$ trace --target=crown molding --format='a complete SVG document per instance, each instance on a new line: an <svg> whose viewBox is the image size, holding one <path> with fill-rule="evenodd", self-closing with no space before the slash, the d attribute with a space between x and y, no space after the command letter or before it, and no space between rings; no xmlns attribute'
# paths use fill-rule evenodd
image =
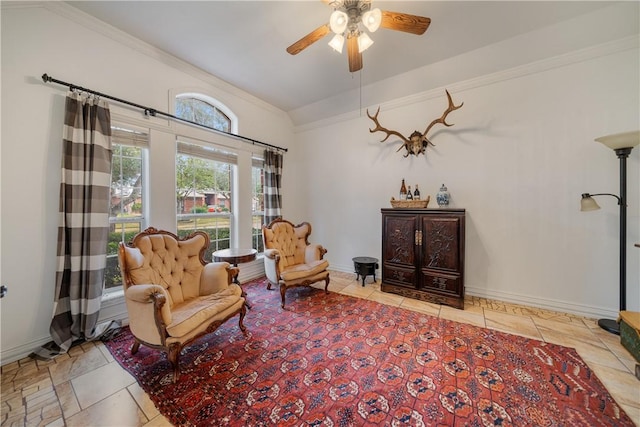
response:
<svg viewBox="0 0 640 427"><path fill-rule="evenodd" d="M536 61L523 65L492 73L478 77L448 84L446 88L453 94L473 89L554 69L626 51L640 48L640 39L636 36L631 36L620 39L596 45L564 54ZM441 97L445 86L398 98L378 104L384 110L391 110ZM326 127L344 121L356 119L363 115L361 110L355 110L294 127L294 133L300 133ZM372 85L363 87L363 89L373 90ZM427 74L430 65L423 68ZM364 108L373 108L373 105Z"/></svg>
<svg viewBox="0 0 640 427"><path fill-rule="evenodd" d="M288 113L264 101L201 69L168 53L132 36L125 32L80 10L61 1L44 1L42 2L11 2L11 8L28 7L41 7L51 12L59 15L85 27L112 40L135 50L166 65L183 72L202 81L206 84L229 95L239 98L282 117L289 119ZM175 82L180 86L180 82Z"/></svg>

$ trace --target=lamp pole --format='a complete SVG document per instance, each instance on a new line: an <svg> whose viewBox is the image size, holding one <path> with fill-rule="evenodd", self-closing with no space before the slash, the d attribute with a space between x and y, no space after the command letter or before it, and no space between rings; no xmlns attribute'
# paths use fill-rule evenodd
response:
<svg viewBox="0 0 640 427"><path fill-rule="evenodd" d="M619 243L619 310L622 311L626 310L626 259L627 199L627 172L626 163L633 147L628 147L624 148L619 148L614 150L620 161L620 193L619 200L620 222L619 226L620 230ZM620 335L619 325L617 320L609 319L599 319L598 324L601 328L611 333Z"/></svg>
<svg viewBox="0 0 640 427"><path fill-rule="evenodd" d="M626 311L626 253L627 231L627 160L634 146L640 145L640 131L629 132L597 138L596 141L600 142L614 151L619 160L620 168L620 191L619 200L620 222L619 226L620 230L619 243L619 311ZM609 332L619 335L620 331L617 320L605 319L598 319L598 325Z"/></svg>
<svg viewBox="0 0 640 427"><path fill-rule="evenodd" d="M631 147L615 149L615 152L620 161L620 255L620 296L620 310L626 310L626 246L627 234L626 232L627 226L627 160L633 148Z"/></svg>

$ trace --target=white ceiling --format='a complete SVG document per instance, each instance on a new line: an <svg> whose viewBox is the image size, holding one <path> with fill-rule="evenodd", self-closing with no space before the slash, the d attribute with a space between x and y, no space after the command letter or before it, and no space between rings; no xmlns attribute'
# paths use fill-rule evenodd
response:
<svg viewBox="0 0 640 427"><path fill-rule="evenodd" d="M613 4L608 1L372 1L380 9L431 17L431 25L423 36L382 29L371 35L375 43L363 56L364 67L360 73L349 74L346 50L340 55L327 46L330 35L293 57L285 51L286 47L319 26L327 22L332 9L320 0L299 1L95 1L67 2L73 6L127 33L202 69L223 80L289 113L358 87L366 86L391 77L585 14Z"/></svg>

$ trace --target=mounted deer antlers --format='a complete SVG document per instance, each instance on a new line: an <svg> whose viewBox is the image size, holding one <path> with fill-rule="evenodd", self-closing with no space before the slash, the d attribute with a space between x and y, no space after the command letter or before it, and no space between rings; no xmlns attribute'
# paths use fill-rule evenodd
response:
<svg viewBox="0 0 640 427"><path fill-rule="evenodd" d="M436 146L426 137L431 128L437 124L442 124L449 127L454 125L446 122L446 118L448 114L462 107L464 102L457 106L454 105L451 96L446 89L446 93L448 100L448 107L440 118L434 120L427 126L426 130L422 133L415 131L407 138L398 132L396 131L387 129L381 126L377 118L380 110L380 106L374 116L370 115L367 108L367 116L375 123L376 127L368 130L372 133L379 131L385 132L387 135L379 142L385 142L392 134L398 137L405 143L396 151L400 151L404 147L407 151L404 157L412 155L424 154L426 147L429 145Z"/></svg>

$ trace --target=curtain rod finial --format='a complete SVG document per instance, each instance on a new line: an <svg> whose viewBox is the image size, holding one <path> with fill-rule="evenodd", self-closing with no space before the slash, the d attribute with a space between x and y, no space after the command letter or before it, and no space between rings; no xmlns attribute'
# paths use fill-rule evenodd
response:
<svg viewBox="0 0 640 427"><path fill-rule="evenodd" d="M51 77L49 77L45 72L42 76L42 80L46 83L51 81Z"/></svg>

